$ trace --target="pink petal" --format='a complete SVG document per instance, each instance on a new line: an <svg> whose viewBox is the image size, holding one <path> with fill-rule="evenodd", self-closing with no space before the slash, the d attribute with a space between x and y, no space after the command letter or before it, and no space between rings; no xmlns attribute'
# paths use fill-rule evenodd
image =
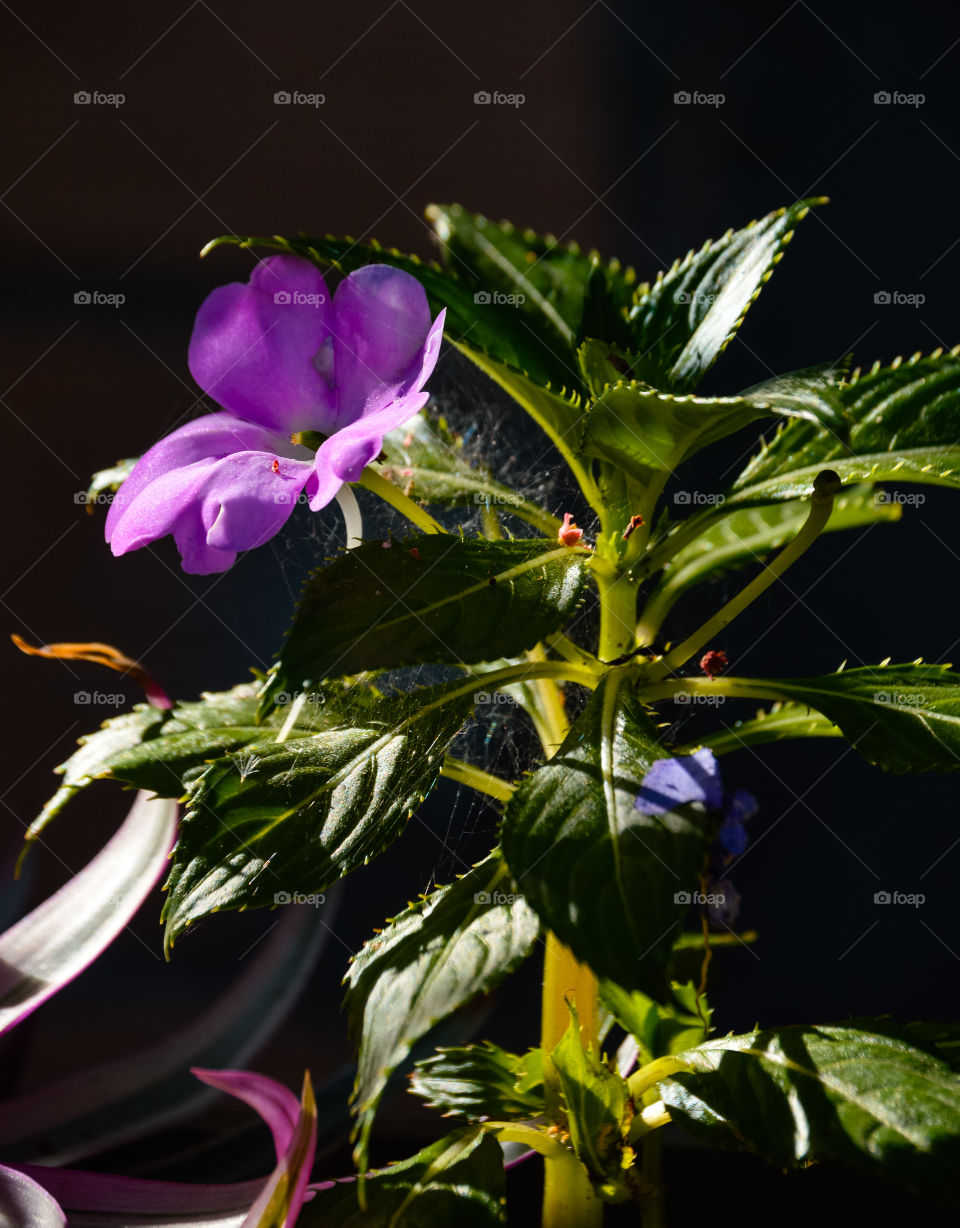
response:
<svg viewBox="0 0 960 1228"><path fill-rule="evenodd" d="M188 362L195 381L219 404L239 417L287 435L297 429L312 429L325 432L335 429L335 397L328 383L312 362L331 330L334 311L322 274L309 260L283 255L262 260L247 283L230 283L213 291L199 309L189 347Z"/></svg>

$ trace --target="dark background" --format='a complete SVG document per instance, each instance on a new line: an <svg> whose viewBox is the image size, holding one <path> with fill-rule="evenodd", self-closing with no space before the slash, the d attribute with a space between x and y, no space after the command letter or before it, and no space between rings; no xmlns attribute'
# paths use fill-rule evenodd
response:
<svg viewBox="0 0 960 1228"><path fill-rule="evenodd" d="M319 531L298 520L290 539L245 557L225 577L184 577L170 541L115 562L102 542L102 520L74 501L94 470L141 451L201 405L185 364L194 311L213 286L249 275L250 255L223 249L200 263L199 247L218 233L349 233L429 254L425 204L450 201L616 254L649 278L690 247L802 195L828 194L833 202L805 221L775 278L705 387L730 393L772 374L854 353L864 363L956 343L960 144L954 82L960 55L946 5L835 8L819 4L642 7L618 3L460 6L420 0L336 5L192 3L0 5L4 67L0 249L4 255L1 436L6 494L0 620L32 641L105 639L142 660L175 696L228 686L271 658L305 568L340 540L335 508L322 513ZM784 745L729 757L726 772L760 799L753 846L735 872L746 924L761 929L760 943L716 958L712 993L721 1029L892 1012L900 1018L958 1017L960 934L954 902L959 835L947 777L888 778L839 742ZM724 639L737 674L804 674L884 659L951 661L960 633L955 614L960 558L955 495L929 487L898 524L823 540ZM164 968L153 908L89 974L40 1012L14 1078L30 1082L162 1034L216 992L272 918L219 918L202 927ZM318 1079L348 1055L336 987L349 952L408 897L455 872L490 846L496 816L444 785L401 843L349 884L314 990L257 1066L295 1082L307 1062ZM32 661L5 648L4 825L12 844L52 790L51 768L115 706L76 704L75 693L137 693L96 668ZM534 488L549 468L517 414L453 354L436 376L442 395L509 459L509 480ZM713 1218L805 1214L828 1198L866 1206L860 1185L820 1174L777 1186L752 1168L728 1163L702 1170L726 1192ZM105 784L75 803L34 854L35 891L47 891L91 856L123 812L120 794ZM517 1048L536 1041L534 964L502 992L491 1030ZM691 487L722 490L756 441L750 430L694 468ZM402 1102L383 1118L384 1151L398 1156L434 1126ZM921 909L874 906L879 889L925 893ZM523 93L522 106L475 106L476 90ZM677 1207L703 1198L674 1157ZM322 106L274 105L279 90L324 94ZM122 306L76 305L78 291L125 295ZM523 730L495 729L490 751L511 754ZM124 95L123 105L74 103L77 90ZM876 91L924 95L922 105L875 104ZM719 106L674 103L678 90L724 96ZM921 306L877 304L879 291L926 296ZM879 1222L903 1212L899 1201L874 1194ZM678 623L700 621L687 604Z"/></svg>

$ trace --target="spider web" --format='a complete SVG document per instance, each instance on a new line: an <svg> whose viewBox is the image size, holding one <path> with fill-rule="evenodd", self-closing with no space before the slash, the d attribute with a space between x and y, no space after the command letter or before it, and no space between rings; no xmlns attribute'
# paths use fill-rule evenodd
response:
<svg viewBox="0 0 960 1228"><path fill-rule="evenodd" d="M440 417L459 442L458 456L556 515L571 510L589 534L594 527L592 512L584 505L558 453L512 399L452 347L446 347L431 384L431 399L426 412L433 421ZM544 759L531 719L510 697L500 694L476 709L449 748L449 754L512 782ZM444 806L433 804L437 791L422 808L437 839L436 861L430 866L424 889L452 881L495 844L498 810L470 788L445 778L439 785ZM335 558L346 544L343 517L334 503L317 515L298 505L287 527L270 545L293 608L304 581L316 565ZM376 540L408 532L410 527L396 512L367 491L357 490L365 539ZM454 669L427 665L386 672L378 677L377 686L390 692L434 685L457 675ZM432 514L448 529L462 528L468 537L484 532L480 505L468 504L450 508L429 507ZM535 529L507 512L499 516L503 533L516 537L534 537ZM584 700L577 687L567 687L568 715L573 718ZM593 620L593 610L580 611L575 638L585 638Z"/></svg>

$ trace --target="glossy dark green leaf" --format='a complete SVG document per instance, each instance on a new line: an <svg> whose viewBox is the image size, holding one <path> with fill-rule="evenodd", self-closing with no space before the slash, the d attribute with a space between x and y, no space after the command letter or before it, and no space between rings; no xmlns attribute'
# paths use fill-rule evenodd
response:
<svg viewBox="0 0 960 1228"><path fill-rule="evenodd" d="M645 355L660 373L656 386L682 393L694 388L735 334L748 309L773 271L797 225L820 200L810 199L776 211L738 231L731 231L678 261L650 287L639 287L630 320L633 350Z"/></svg>
<svg viewBox="0 0 960 1228"><path fill-rule="evenodd" d="M280 729L291 717L290 708L278 708L262 723L257 723L258 686L250 682L221 693L204 693L199 701L181 702L166 712L143 704L104 723L101 729L80 739L80 749L57 769L65 781L29 829L28 839L33 839L76 793L98 779L113 779L168 797L181 797L191 782L206 770L211 761L255 741L275 739ZM376 701L376 694L368 689L335 684L311 695L311 703L298 705L292 716L291 730L301 736L344 721L346 710L353 714Z"/></svg>
<svg viewBox="0 0 960 1228"><path fill-rule="evenodd" d="M410 1091L424 1099L428 1106L448 1115L460 1116L472 1121L487 1119L499 1120L528 1119L541 1116L545 1110L541 1050L531 1050L523 1055L508 1052L488 1040L481 1044L441 1050L417 1064L410 1082Z"/></svg>
<svg viewBox="0 0 960 1228"><path fill-rule="evenodd" d="M359 1037L359 1064L353 1107L358 1119L357 1163L365 1168L367 1143L376 1110L390 1073L405 1058L414 1042L436 1023L480 993L490 990L529 953L538 933L538 919L515 889L502 858L495 853L455 882L411 905L355 955L347 976L348 990L346 1002L354 1031Z"/></svg>
<svg viewBox="0 0 960 1228"><path fill-rule="evenodd" d="M960 354L936 352L928 356L917 355L884 368L879 364L838 384L837 392L850 426L844 435L800 421L787 424L749 463L727 496L731 504L771 502L808 494L817 471L828 462L844 481L878 480L960 485Z"/></svg>
<svg viewBox="0 0 960 1228"><path fill-rule="evenodd" d="M410 814L436 782L446 747L458 731L473 700L462 684L409 693L344 718L344 722L308 735L283 738L283 729L274 729L239 752L218 759L192 784L167 886L168 895L164 910L167 949L187 926L210 913L227 909L266 907L322 893L327 886L377 855L400 834Z"/></svg>
<svg viewBox="0 0 960 1228"><path fill-rule="evenodd" d="M956 1175L960 1161L960 1079L946 1063L898 1038L856 1026L798 1026L714 1039L681 1055L695 1071L678 1075L658 1085L673 1120L700 1140L724 1146L751 1148L779 1166L802 1166L819 1159L830 1159L857 1168L926 1197L960 1209Z"/></svg>
<svg viewBox="0 0 960 1228"><path fill-rule="evenodd" d="M624 1156L627 1135L634 1111L625 1080L601 1061L598 1054L584 1045L575 1008L570 1005L571 1023L549 1056L559 1079L566 1115L566 1125L574 1152L604 1196L614 1200L629 1196L624 1184L625 1157L628 1167L633 1158Z"/></svg>
<svg viewBox="0 0 960 1228"><path fill-rule="evenodd" d="M686 907L676 895L696 885L711 836L711 824L696 806L652 818L634 808L645 771L664 753L657 744L655 730L623 671L615 670L606 675L553 759L524 779L507 805L502 832L505 856L523 892L548 928L598 974L628 989L639 989L657 996L666 988L665 971Z"/></svg>
<svg viewBox="0 0 960 1228"><path fill-rule="evenodd" d="M315 1198L302 1207L297 1221L301 1228L451 1228L495 1228L505 1222L504 1158L496 1140L478 1127L463 1127L407 1159L368 1173L365 1179L365 1208L359 1205L357 1184L352 1180L332 1182L319 1189Z"/></svg>
<svg viewBox="0 0 960 1228"><path fill-rule="evenodd" d="M577 608L586 579L588 552L538 540L493 541L433 533L387 543L367 542L316 572L307 585L265 694L268 702L279 693L299 693L318 680L379 668L433 662L459 665L516 656L562 626Z"/></svg>
<svg viewBox="0 0 960 1228"><path fill-rule="evenodd" d="M933 771L950 772L960 770L960 677L947 666L915 663L848 669L822 677L768 680L726 679L736 693L764 698L793 700L815 709L839 727L846 739L872 763L896 773Z"/></svg>
<svg viewBox="0 0 960 1228"><path fill-rule="evenodd" d="M641 487L658 489L683 461L706 446L760 418L767 416L797 417L812 428L846 432L843 410L823 372L799 372L773 378L733 397L704 397L662 391L650 386L646 365L650 360L614 349L605 343L588 341L580 348L579 359L586 380L595 398L582 422L581 449L588 455L601 458L626 471ZM630 377L622 380L616 372L624 368Z"/></svg>
<svg viewBox="0 0 960 1228"><path fill-rule="evenodd" d="M549 537L555 538L560 522L546 511L495 479L485 470L471 466L463 456L462 441L452 434L442 418L433 420L422 411L410 424L384 437L383 464L373 466L386 479L398 486L405 494L425 504L487 506L498 512L514 514L532 524Z"/></svg>

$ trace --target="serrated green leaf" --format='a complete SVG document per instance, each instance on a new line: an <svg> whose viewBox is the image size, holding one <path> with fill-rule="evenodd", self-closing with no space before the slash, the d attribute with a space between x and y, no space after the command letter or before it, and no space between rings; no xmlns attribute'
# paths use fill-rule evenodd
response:
<svg viewBox="0 0 960 1228"><path fill-rule="evenodd" d="M373 466L384 478L399 486L407 495L427 504L488 506L500 512L512 513L531 523L551 538L555 537L560 523L555 517L493 478L485 470L472 467L462 456L462 442L449 431L443 419L431 420L423 410L410 424L385 436L383 443L384 463Z"/></svg>
<svg viewBox="0 0 960 1228"><path fill-rule="evenodd" d="M446 263L456 271L468 270L471 277L491 295L496 293L517 299L516 308L526 314L538 313L547 319L562 339L569 343L582 317L586 287L594 266L599 259L596 253L583 254L576 244L562 244L551 236L540 236L528 229L520 231L507 221L493 222L481 215L469 213L458 205L430 205L425 213L443 247Z"/></svg>
<svg viewBox="0 0 960 1228"><path fill-rule="evenodd" d="M777 703L767 710L759 710L755 718L736 722L728 728L710 734L679 749L678 754L686 754L702 747L710 748L718 755L749 747L794 738L817 737L843 737L842 733L833 722L804 704L788 703Z"/></svg>
<svg viewBox="0 0 960 1228"><path fill-rule="evenodd" d="M549 1055L559 1080L567 1117L567 1127L574 1152L605 1197L615 1201L629 1193L623 1188L624 1172L633 1162L632 1152L625 1152L626 1138L633 1115L633 1109L626 1083L622 1077L604 1064L596 1053L584 1046L575 1006L569 1004L572 1021L560 1041Z"/></svg>
<svg viewBox="0 0 960 1228"><path fill-rule="evenodd" d="M352 1180L333 1183L319 1189L315 1198L302 1206L297 1223L303 1228L449 1228L452 1223L461 1228L495 1228L505 1222L505 1192L503 1155L495 1139L477 1127L463 1127L407 1159L368 1173L365 1179L366 1207L360 1208L356 1184Z"/></svg>
<svg viewBox="0 0 960 1228"><path fill-rule="evenodd" d="M631 372L639 362L631 353L613 352L607 344L588 340L580 349L580 363L596 397L584 418L581 447L585 454L603 459L625 470L639 486L657 488L681 463L702 448L764 416L787 416L827 423L829 430L845 429L833 400L822 392L820 381L803 372L777 377L733 397L705 397L661 391L633 377L604 384L612 359Z"/></svg>
<svg viewBox="0 0 960 1228"><path fill-rule="evenodd" d="M660 1083L660 1091L674 1121L697 1138L718 1145L751 1148L779 1166L801 1166L822 1158L840 1162L952 1207L960 1207L955 1174L960 1163L960 1079L942 1061L890 1035L872 1033L863 1027L799 1026L714 1039L681 1055L695 1070Z"/></svg>
<svg viewBox="0 0 960 1228"><path fill-rule="evenodd" d="M521 1055L508 1052L488 1040L478 1045L444 1049L417 1063L410 1081L410 1091L424 1099L428 1106L447 1115L461 1116L470 1121L528 1119L541 1116L545 1111L542 1065L542 1053L538 1048Z"/></svg>
<svg viewBox="0 0 960 1228"><path fill-rule="evenodd" d="M697 882L711 835L711 826L703 812L692 806L661 816L646 816L634 807L646 770L664 753L657 745L655 729L632 692L628 674L615 669L605 676L554 758L521 782L506 809L503 827L504 852L515 878L547 927L597 974L628 988L659 995L666 987L665 971L685 906L673 897Z"/></svg>
<svg viewBox="0 0 960 1228"><path fill-rule="evenodd" d="M701 1016L696 1013L696 991L692 982L681 985L675 982L671 984L671 1000L663 1004L638 991L627 991L608 980L600 983L601 1002L609 1009L621 1026L635 1037L640 1046L643 1064L663 1056L674 1055L703 1042L709 1035L712 1012L702 994L699 1000Z"/></svg>
<svg viewBox="0 0 960 1228"><path fill-rule="evenodd" d="M494 541L431 533L388 543L367 542L317 571L307 585L264 696L267 702L279 692L300 692L318 680L370 669L432 662L460 665L518 655L564 624L576 608L587 578L587 551L534 540Z"/></svg>
<svg viewBox="0 0 960 1228"><path fill-rule="evenodd" d="M191 787L167 886L168 896L164 909L167 950L186 927L209 913L226 909L268 907L297 895L312 896L377 855L400 834L410 814L436 782L446 747L458 731L473 701L462 683L402 695L313 734L278 741L275 728L240 752L217 759Z"/></svg>
<svg viewBox="0 0 960 1228"><path fill-rule="evenodd" d="M411 905L357 953L348 971L346 1004L354 1031L359 1035L358 1075L354 1093L358 1140L355 1157L361 1170L366 1166L367 1142L379 1101L391 1071L404 1060L414 1042L436 1023L478 994L489 991L529 953L539 931L536 916L514 889L502 858L495 853L452 884Z"/></svg>
<svg viewBox="0 0 960 1228"><path fill-rule="evenodd" d="M721 685L726 694L792 700L818 710L841 730L844 736L868 761L895 773L960 770L960 677L946 666L915 663L855 668L820 677L785 679L759 679L723 678Z"/></svg>
<svg viewBox="0 0 960 1228"><path fill-rule="evenodd" d="M632 348L645 356L660 374L657 387L683 392L693 389L732 338L750 306L778 262L797 225L821 199L810 199L774 212L740 230L727 232L721 239L708 243L675 263L667 273L659 275L652 287L638 287L630 317Z"/></svg>
<svg viewBox="0 0 960 1228"><path fill-rule="evenodd" d="M178 798L211 761L255 741L274 738L290 716L290 709L278 708L262 723L257 723L258 685L249 682L222 693L204 693L199 701L177 703L171 710L161 710L143 704L104 723L100 730L80 738L80 749L56 770L64 776L64 783L29 829L27 839L33 839L76 793L98 779L115 779L165 797ZM336 686L313 693L309 704L299 706L292 714L291 730L302 736L343 720L346 700L352 713L375 702L376 693L366 688Z"/></svg>
<svg viewBox="0 0 960 1228"><path fill-rule="evenodd" d="M927 357L918 354L884 368L878 363L865 373L856 370L849 381L841 381L835 390L850 426L845 435L818 428L808 421L787 424L750 462L727 495L730 503L772 502L808 494L814 474L828 462L844 481L893 480L959 486L960 482L960 357L956 351L945 354L938 350Z"/></svg>

